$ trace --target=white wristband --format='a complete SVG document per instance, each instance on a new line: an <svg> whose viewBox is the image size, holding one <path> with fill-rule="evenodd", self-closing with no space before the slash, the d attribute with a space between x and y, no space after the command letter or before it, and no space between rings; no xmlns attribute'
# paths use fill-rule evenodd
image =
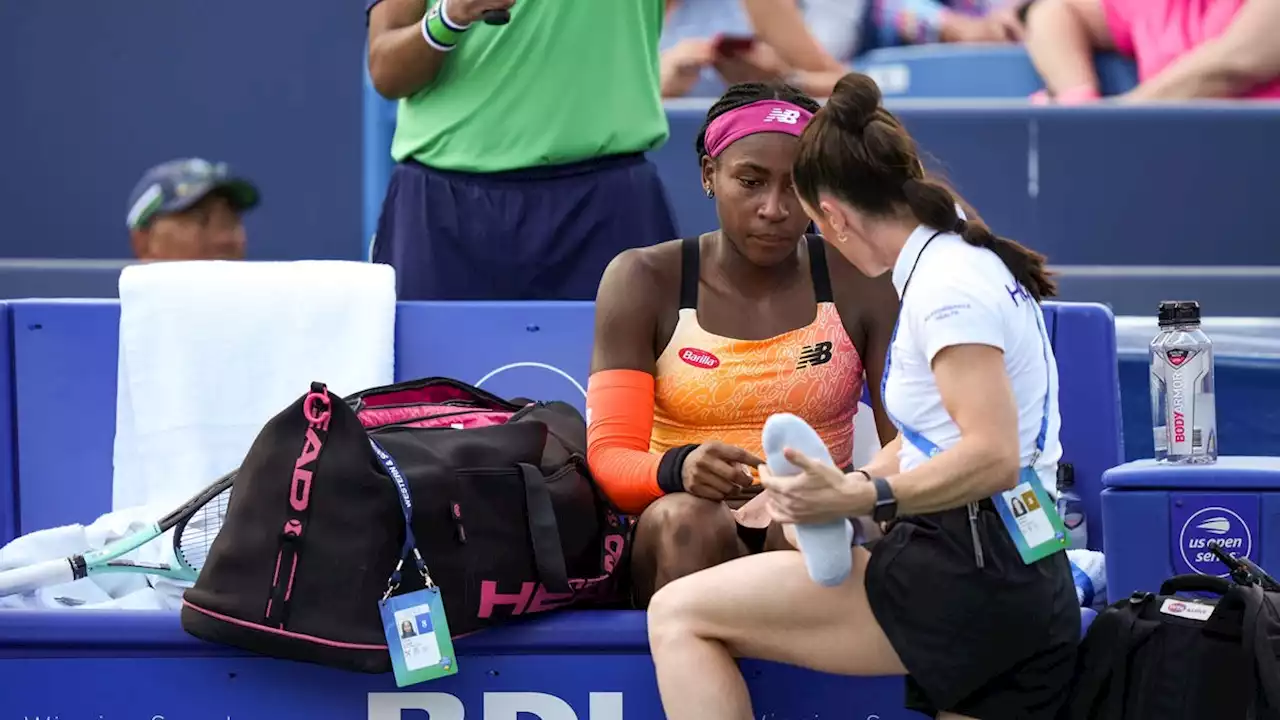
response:
<svg viewBox="0 0 1280 720"><path fill-rule="evenodd" d="M452 51L457 46L443 44L435 39L431 34L429 27L429 21L432 13L428 12L420 23L421 34L428 45L439 52L447 53Z"/></svg>
<svg viewBox="0 0 1280 720"><path fill-rule="evenodd" d="M455 23L448 15L447 10L447 0L440 0L439 5L439 10L440 18L447 28L456 32L463 32L470 27L470 23L466 24Z"/></svg>

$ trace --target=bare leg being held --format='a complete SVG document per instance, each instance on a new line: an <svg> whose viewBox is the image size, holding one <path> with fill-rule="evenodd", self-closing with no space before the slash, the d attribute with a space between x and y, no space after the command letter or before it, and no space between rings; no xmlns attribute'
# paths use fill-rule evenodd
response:
<svg viewBox="0 0 1280 720"><path fill-rule="evenodd" d="M743 657L759 658L845 675L903 675L906 671L872 613L863 587L869 552L854 548L854 570L849 579L835 588L820 587L809 578L802 558L798 552L769 552L742 558L672 582L654 596L649 609L649 637L665 712L669 720L747 720L753 717L747 688L734 658Z"/></svg>

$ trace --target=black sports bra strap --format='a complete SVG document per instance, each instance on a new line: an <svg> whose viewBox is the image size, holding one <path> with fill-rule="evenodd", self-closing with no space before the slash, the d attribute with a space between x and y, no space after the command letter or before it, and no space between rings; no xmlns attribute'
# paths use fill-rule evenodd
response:
<svg viewBox="0 0 1280 720"><path fill-rule="evenodd" d="M700 240L698 236L683 238L682 245L680 299L680 309L697 309L700 265Z"/></svg>
<svg viewBox="0 0 1280 720"><path fill-rule="evenodd" d="M825 255L825 242L821 236L809 234L805 236L809 254L810 266L816 301L818 303L829 303L834 302L828 267Z"/></svg>

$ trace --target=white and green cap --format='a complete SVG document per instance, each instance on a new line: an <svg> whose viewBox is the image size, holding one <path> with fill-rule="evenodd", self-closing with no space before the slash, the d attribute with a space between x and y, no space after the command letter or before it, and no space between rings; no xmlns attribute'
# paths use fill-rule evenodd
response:
<svg viewBox="0 0 1280 720"><path fill-rule="evenodd" d="M232 173L226 163L213 163L198 157L168 161L149 169L135 187L131 195L126 221L129 229L141 228L159 216L187 209L213 192L223 193L239 211L249 210L260 203L260 192L253 183Z"/></svg>

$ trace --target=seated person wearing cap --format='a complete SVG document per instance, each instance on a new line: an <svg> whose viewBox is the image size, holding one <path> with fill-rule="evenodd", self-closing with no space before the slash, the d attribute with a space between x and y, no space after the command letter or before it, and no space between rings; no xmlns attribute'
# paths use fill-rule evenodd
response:
<svg viewBox="0 0 1280 720"><path fill-rule="evenodd" d="M142 261L183 260L243 259L245 255L245 232L241 219L242 213L258 205L260 198L259 190L250 181L233 175L224 163L213 163L197 158L174 160L156 166L147 171L132 192L127 219L134 255Z"/></svg>
<svg viewBox="0 0 1280 720"><path fill-rule="evenodd" d="M743 503L759 493L753 469L762 462L761 432L770 414L790 411L808 421L825 440L838 467L851 463L854 418L866 376L879 437L891 440L896 434L880 403L880 380L898 306L888 275L868 279L815 235L805 235L809 222L795 195L790 174L801 132L819 104L790 85L735 84L711 107L696 143L705 194L715 202L721 230L624 252L612 261L601 280L596 301L595 341L588 393L588 461L594 476L611 501L624 513L639 516L631 552L633 600L642 608L657 589L674 579L747 554L790 547L779 526L771 524L762 502Z"/></svg>

